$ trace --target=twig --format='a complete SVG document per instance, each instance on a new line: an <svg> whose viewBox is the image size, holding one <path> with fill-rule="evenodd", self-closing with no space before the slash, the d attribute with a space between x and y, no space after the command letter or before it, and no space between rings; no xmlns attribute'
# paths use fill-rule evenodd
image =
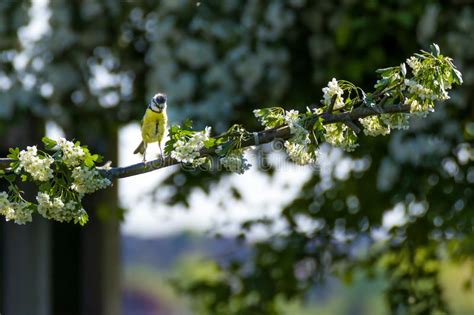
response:
<svg viewBox="0 0 474 315"><path fill-rule="evenodd" d="M336 100L338 95L336 93L332 98L330 103L327 109L327 113L330 114L332 114Z"/></svg>
<svg viewBox="0 0 474 315"><path fill-rule="evenodd" d="M334 114L327 112L320 115L313 115L314 122L319 117L323 118L323 124L329 124L341 122L347 124L353 124L352 128L357 126L354 122L358 121L359 118L363 118L368 116L379 115L383 113L402 113L409 112L410 105L394 104L396 105L388 105L383 108L380 113L371 108L367 107L359 107L349 112L340 113ZM170 157L166 157L163 162L161 158L143 163L139 163L123 167L115 167L107 170L103 169L100 171L103 175L111 179L128 177L146 173L174 165L181 164ZM285 140L291 137L290 129L286 124L282 126L258 132L256 137L252 137L242 142L242 148L248 147L256 145L256 140L259 145L271 142L277 139ZM7 169L13 160L5 158L0 158L0 169ZM215 154L216 148L209 148L201 151L201 156L211 155Z"/></svg>
<svg viewBox="0 0 474 315"><path fill-rule="evenodd" d="M348 120L350 121L345 121L344 124L345 124L350 128L357 134L360 134L362 130L354 121L352 121Z"/></svg>
<svg viewBox="0 0 474 315"><path fill-rule="evenodd" d="M10 165L11 162L15 162L14 161L13 159L5 158L0 158L0 169L7 169Z"/></svg>

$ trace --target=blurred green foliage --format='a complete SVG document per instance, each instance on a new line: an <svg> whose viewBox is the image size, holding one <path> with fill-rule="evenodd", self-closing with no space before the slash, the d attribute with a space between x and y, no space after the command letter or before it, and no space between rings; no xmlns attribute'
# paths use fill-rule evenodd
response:
<svg viewBox="0 0 474 315"><path fill-rule="evenodd" d="M124 272L124 288L126 292L134 292L143 294L167 307L169 314L183 315L188 313L205 315L214 313L214 311L203 308L203 300L190 300L176 294L169 282L169 278L186 285L198 279L213 282L220 274L215 268L215 262L198 251L193 251L195 253L180 255L170 267L157 268L153 261L141 261L139 266L130 261ZM299 300L289 301L280 298L277 303L283 315L335 314L389 314L390 312L384 301L383 293L388 284L377 272L374 278L370 279L358 272L355 276L353 283L349 285L331 277L326 283L318 285L312 288L306 300ZM471 264L449 264L444 261L441 265L441 286L444 290L446 299L452 307L452 314L459 315L471 314L474 309L474 302L471 298L471 293L462 289L460 283L470 271ZM180 252L179 246L176 251Z"/></svg>

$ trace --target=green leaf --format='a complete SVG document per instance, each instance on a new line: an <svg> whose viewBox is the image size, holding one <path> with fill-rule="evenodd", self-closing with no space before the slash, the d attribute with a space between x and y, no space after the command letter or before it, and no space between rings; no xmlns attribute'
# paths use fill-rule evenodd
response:
<svg viewBox="0 0 474 315"><path fill-rule="evenodd" d="M418 53L414 53L414 57L415 55L416 57L424 60L427 59L427 56L423 54Z"/></svg>
<svg viewBox="0 0 474 315"><path fill-rule="evenodd" d="M463 83L462 75L460 71L454 68L452 70L452 74L454 78L456 83L460 85Z"/></svg>
<svg viewBox="0 0 474 315"><path fill-rule="evenodd" d="M270 128L276 127L281 125L284 124L284 109L280 107L272 107L270 108L256 109L254 112L256 116L263 126Z"/></svg>
<svg viewBox="0 0 474 315"><path fill-rule="evenodd" d="M43 183L39 186L39 190L43 192L47 191L51 188L51 184L49 182L45 182Z"/></svg>
<svg viewBox="0 0 474 315"><path fill-rule="evenodd" d="M9 153L7 156L8 158L17 160L19 157L20 149L18 148L9 148L10 155Z"/></svg>
<svg viewBox="0 0 474 315"><path fill-rule="evenodd" d="M95 164L93 159L90 157L86 158L84 161L84 165L90 168L93 168Z"/></svg>
<svg viewBox="0 0 474 315"><path fill-rule="evenodd" d="M7 181L11 182L15 181L16 177L16 175L14 174L7 174L9 175L5 175L4 177Z"/></svg>
<svg viewBox="0 0 474 315"><path fill-rule="evenodd" d="M392 74L398 70L398 67L388 67L386 68L381 68L376 70L375 72L380 74L384 77L388 77L392 75Z"/></svg>
<svg viewBox="0 0 474 315"><path fill-rule="evenodd" d="M46 150L53 150L53 148L57 146L57 142L52 139L47 137L43 137L42 140L43 143Z"/></svg>
<svg viewBox="0 0 474 315"><path fill-rule="evenodd" d="M83 214L78 217L74 218L74 222L75 224L79 223L82 227L83 226L88 222L89 218L87 214Z"/></svg>
<svg viewBox="0 0 474 315"><path fill-rule="evenodd" d="M26 182L28 180L28 176L26 174L22 174L21 176L21 180L22 182Z"/></svg>
<svg viewBox="0 0 474 315"><path fill-rule="evenodd" d="M228 142L223 144L222 144L219 149L216 150L216 154L217 154L220 156L226 156L234 147L234 143L231 141Z"/></svg>
<svg viewBox="0 0 474 315"><path fill-rule="evenodd" d="M213 138L209 138L209 140L205 141L204 144L206 148L210 148L214 146L216 144L216 140Z"/></svg>
<svg viewBox="0 0 474 315"><path fill-rule="evenodd" d="M164 153L167 155L170 155L174 148L173 146L175 142L171 139L169 140L165 143L164 149Z"/></svg>
<svg viewBox="0 0 474 315"><path fill-rule="evenodd" d="M436 43L432 43L430 46L431 53L436 57L439 57L440 53L440 49L438 45Z"/></svg>
<svg viewBox="0 0 474 315"><path fill-rule="evenodd" d="M179 132L180 128L180 126L178 125L172 125L169 129L169 133L171 134L175 134L175 133Z"/></svg>
<svg viewBox="0 0 474 315"><path fill-rule="evenodd" d="M188 130L192 129L192 127L193 121L191 119L187 119L183 122L183 126L182 129L188 129Z"/></svg>

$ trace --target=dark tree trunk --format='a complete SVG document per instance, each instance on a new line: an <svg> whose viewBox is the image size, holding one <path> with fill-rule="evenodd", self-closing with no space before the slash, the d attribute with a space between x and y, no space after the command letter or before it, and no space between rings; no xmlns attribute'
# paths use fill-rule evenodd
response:
<svg viewBox="0 0 474 315"><path fill-rule="evenodd" d="M32 224L18 225L12 222L5 222L3 217L0 221L0 236L1 288L0 313L4 314L33 315L47 315L51 313L50 284L50 230L51 224L38 215L34 215ZM0 151L2 156L6 156L9 147L23 147L40 142L41 138L44 133L44 126L43 122L25 115L23 119L15 124L2 136ZM25 197L29 200L34 200L36 190L32 187L24 184ZM0 190L7 191L5 183L1 183Z"/></svg>
<svg viewBox="0 0 474 315"><path fill-rule="evenodd" d="M53 285L54 299L53 306L55 314L80 315L99 314L112 315L121 314L120 258L120 244L119 221L117 214L118 202L118 195L115 182L114 186L85 197L83 205L90 217L89 221L84 227L74 226L70 224L53 224ZM87 144L92 151L100 154L113 161L117 161L117 132L103 131L92 126L94 122L90 122L90 128L79 127L75 130L67 131L67 139L80 139L83 144Z"/></svg>

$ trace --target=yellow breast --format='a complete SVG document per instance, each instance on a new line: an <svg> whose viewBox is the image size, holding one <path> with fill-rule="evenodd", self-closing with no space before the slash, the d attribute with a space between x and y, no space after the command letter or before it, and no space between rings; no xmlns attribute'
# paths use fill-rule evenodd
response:
<svg viewBox="0 0 474 315"><path fill-rule="evenodd" d="M166 131L167 125L167 116L166 112L158 113L155 112L148 108L143 118L142 125L142 138L145 143L150 143L159 141L160 142L162 141Z"/></svg>

